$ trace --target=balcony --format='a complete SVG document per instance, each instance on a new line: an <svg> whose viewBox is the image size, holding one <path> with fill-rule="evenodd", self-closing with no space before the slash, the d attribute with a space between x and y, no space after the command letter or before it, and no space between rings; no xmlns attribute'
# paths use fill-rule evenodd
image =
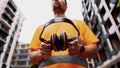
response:
<svg viewBox="0 0 120 68"><path fill-rule="evenodd" d="M13 65L10 67L15 68L29 68L29 65L15 65L17 66Z"/></svg>
<svg viewBox="0 0 120 68"><path fill-rule="evenodd" d="M98 68L119 68L120 66L120 60L119 62L120 56L120 52L116 55L112 56L112 57L113 58L109 59L103 63L104 64L97 67Z"/></svg>
<svg viewBox="0 0 120 68"><path fill-rule="evenodd" d="M5 41L3 41L0 37L0 56L3 51L3 47L5 43Z"/></svg>
<svg viewBox="0 0 120 68"><path fill-rule="evenodd" d="M29 61L31 59L28 58L24 58L26 59L13 59L13 61L20 62L25 61Z"/></svg>
<svg viewBox="0 0 120 68"><path fill-rule="evenodd" d="M17 8L13 2L14 1L10 0L8 3L8 4L13 11L16 12L16 8Z"/></svg>
<svg viewBox="0 0 120 68"><path fill-rule="evenodd" d="M5 8L5 12L12 18L14 17L14 15L9 8Z"/></svg>
<svg viewBox="0 0 120 68"><path fill-rule="evenodd" d="M8 36L10 34L2 28L0 24L0 33L2 33L6 36Z"/></svg>
<svg viewBox="0 0 120 68"><path fill-rule="evenodd" d="M21 55L25 56L28 56L30 54L26 53L21 53L23 54L14 54L14 56L23 56Z"/></svg>
<svg viewBox="0 0 120 68"><path fill-rule="evenodd" d="M6 21L3 19L2 18L0 22L4 25L5 25L5 27L9 30L11 28L11 24L10 24Z"/></svg>
<svg viewBox="0 0 120 68"><path fill-rule="evenodd" d="M3 19L7 21L7 22L11 24L12 23L12 19L8 14L4 13L2 15Z"/></svg>
<svg viewBox="0 0 120 68"><path fill-rule="evenodd" d="M4 39L0 38L0 46L4 45L6 41Z"/></svg>

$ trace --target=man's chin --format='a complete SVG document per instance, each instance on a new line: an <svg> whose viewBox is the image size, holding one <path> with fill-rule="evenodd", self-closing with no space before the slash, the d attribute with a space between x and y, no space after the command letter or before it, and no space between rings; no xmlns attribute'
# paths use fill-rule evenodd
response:
<svg viewBox="0 0 120 68"><path fill-rule="evenodd" d="M65 11L61 8L59 7L54 7L53 9L55 13L61 13Z"/></svg>
<svg viewBox="0 0 120 68"><path fill-rule="evenodd" d="M57 7L54 7L53 10L56 11L61 11L61 8Z"/></svg>

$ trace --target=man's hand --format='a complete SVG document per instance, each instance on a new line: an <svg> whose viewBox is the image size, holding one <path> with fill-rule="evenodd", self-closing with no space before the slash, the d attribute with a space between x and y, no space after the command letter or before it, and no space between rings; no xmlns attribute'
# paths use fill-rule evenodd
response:
<svg viewBox="0 0 120 68"><path fill-rule="evenodd" d="M52 48L51 50L51 45L50 44L46 44L42 42L40 48L40 52L44 59L45 60L49 59L51 56Z"/></svg>
<svg viewBox="0 0 120 68"><path fill-rule="evenodd" d="M80 41L80 39L76 39L73 41L69 42L68 47L69 55L71 56L80 57L80 49L82 48L79 48L83 45Z"/></svg>

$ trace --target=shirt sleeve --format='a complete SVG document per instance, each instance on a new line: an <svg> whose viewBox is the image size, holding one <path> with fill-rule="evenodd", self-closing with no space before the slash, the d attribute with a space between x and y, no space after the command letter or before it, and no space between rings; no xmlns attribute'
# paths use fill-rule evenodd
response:
<svg viewBox="0 0 120 68"><path fill-rule="evenodd" d="M42 26L39 26L36 30L32 38L32 39L28 48L33 51L38 50L40 47L41 41L40 43L39 36L42 29Z"/></svg>
<svg viewBox="0 0 120 68"><path fill-rule="evenodd" d="M83 20L82 25L82 33L84 44L84 45L95 44L98 42L99 42L99 40L92 31L86 24Z"/></svg>

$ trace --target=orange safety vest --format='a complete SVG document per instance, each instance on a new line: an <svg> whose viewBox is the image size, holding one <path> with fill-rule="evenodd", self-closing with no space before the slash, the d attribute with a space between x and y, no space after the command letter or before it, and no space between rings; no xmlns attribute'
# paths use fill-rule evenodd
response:
<svg viewBox="0 0 120 68"><path fill-rule="evenodd" d="M77 32L73 26L70 26L72 25L64 22L57 22L59 23L55 23L50 25L46 27L42 35L43 38L47 40L49 40L51 34L54 33L55 33L59 36L60 33L64 31L66 32L69 37L73 37ZM73 21L75 25L79 30L80 34L79 38L84 41L84 45L87 46L87 45L97 43L99 40L93 33L86 24L82 21L75 20ZM45 67L43 68L85 68L84 65L79 65L76 63L71 63L73 62L68 63L68 61L64 61L64 64L63 62L57 63L59 62L55 63L52 63L50 66L49 64L46 66L42 65ZM41 26L37 28L36 32L35 32L31 42L29 46L29 49L32 51L38 50L40 47L41 41L39 40L39 36L43 28L43 26ZM66 51L62 51L56 52L57 51L52 51L52 56L67 55L68 55L68 50L64 50Z"/></svg>
<svg viewBox="0 0 120 68"><path fill-rule="evenodd" d="M47 60L43 60L38 66L38 68L43 68L45 66L50 67L48 66L54 64L59 63L69 63L73 64L80 65L87 67L87 62L85 60L81 59L78 57L74 57L67 55L63 55L59 56L53 56Z"/></svg>

